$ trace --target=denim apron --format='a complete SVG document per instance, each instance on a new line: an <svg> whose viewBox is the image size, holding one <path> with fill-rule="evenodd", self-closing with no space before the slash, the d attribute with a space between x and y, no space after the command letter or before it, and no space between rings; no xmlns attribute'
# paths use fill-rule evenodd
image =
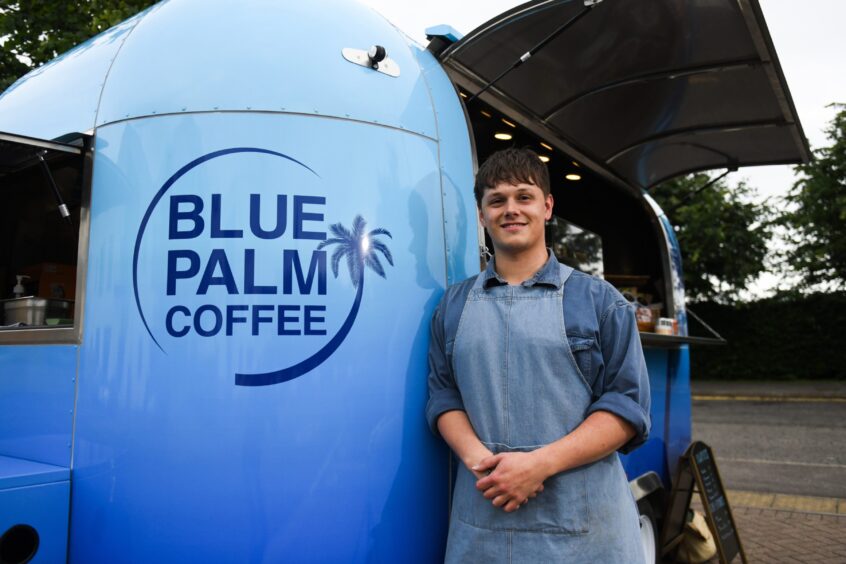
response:
<svg viewBox="0 0 846 564"><path fill-rule="evenodd" d="M528 452L563 437L582 423L593 400L591 388L579 369L569 345L563 315L563 287L573 269L560 264L561 286L535 285L530 280L521 285L500 285L483 289L484 272L476 280L464 306L452 346L452 367L470 423L483 443L493 452ZM446 563L531 563L564 562L583 563L644 563L637 510L617 453L613 453L599 461L547 478L544 491L514 512L507 513L491 504L475 487L476 477L460 463L453 498Z"/></svg>

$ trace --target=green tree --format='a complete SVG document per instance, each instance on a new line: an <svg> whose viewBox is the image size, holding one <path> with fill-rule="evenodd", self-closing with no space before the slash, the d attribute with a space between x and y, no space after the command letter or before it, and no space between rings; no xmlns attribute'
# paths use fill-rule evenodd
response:
<svg viewBox="0 0 846 564"><path fill-rule="evenodd" d="M779 222L787 228L788 249L782 253L786 267L801 275L797 290L846 290L846 104L832 104L838 111L825 133L832 144L814 151L815 158L809 163L796 166L795 171L800 177L785 198L787 210L781 216Z"/></svg>
<svg viewBox="0 0 846 564"><path fill-rule="evenodd" d="M688 297L695 300L715 300L719 302L732 302L738 299L740 291L766 269L769 244L772 233L773 210L768 202L755 202L756 191L742 181L731 189L721 178L703 190L699 190L713 179L703 172L674 179L658 186L651 194L661 206L674 226L682 252L685 288Z"/></svg>
<svg viewBox="0 0 846 564"><path fill-rule="evenodd" d="M137 13L156 2L149 0L0 0L0 91L4 90L21 76L80 43Z"/></svg>

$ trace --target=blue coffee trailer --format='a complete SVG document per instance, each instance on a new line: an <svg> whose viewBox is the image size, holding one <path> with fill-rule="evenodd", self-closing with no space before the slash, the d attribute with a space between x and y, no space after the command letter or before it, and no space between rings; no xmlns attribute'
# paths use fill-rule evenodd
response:
<svg viewBox="0 0 846 564"><path fill-rule="evenodd" d="M549 165L556 205L549 240L559 259L606 278L676 326L673 336L642 332L652 389L652 432L646 445L623 459L642 513L644 541L655 555L657 528L678 458L690 442L689 346L702 340L688 336L679 250L672 227L648 193L660 181L691 171L806 160L809 152L757 0L633 0L533 1L501 15L462 38L448 26L432 27L428 47L418 46L372 10L345 0L306 2L169 0L133 17L23 77L0 97L0 299L0 559L4 562L437 562L444 553L453 463L444 444L426 429L428 318L446 286L478 272L487 256L472 193L475 166L493 151L512 145L533 147Z"/></svg>

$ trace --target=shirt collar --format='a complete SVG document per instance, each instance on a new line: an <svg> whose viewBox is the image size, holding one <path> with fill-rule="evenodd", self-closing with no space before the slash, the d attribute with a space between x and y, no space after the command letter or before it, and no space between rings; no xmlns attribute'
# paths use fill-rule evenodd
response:
<svg viewBox="0 0 846 564"><path fill-rule="evenodd" d="M554 287L558 289L561 285L560 271L559 264L551 249L547 248L548 259L544 265L530 278L520 285L530 287L536 285L546 285ZM495 263L495 256L487 264L483 278L483 287L486 289L493 286L506 285L507 283L496 271L494 267Z"/></svg>

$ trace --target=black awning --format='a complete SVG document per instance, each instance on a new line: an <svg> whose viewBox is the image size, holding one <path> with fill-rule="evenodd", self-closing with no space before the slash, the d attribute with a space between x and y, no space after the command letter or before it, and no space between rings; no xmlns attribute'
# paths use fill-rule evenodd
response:
<svg viewBox="0 0 846 564"><path fill-rule="evenodd" d="M561 0L528 2L488 22L438 55L454 81L472 96L531 50L531 58L505 74L479 98L497 107L505 108L525 125L532 124L564 148L634 187L647 188L679 174L714 168L807 162L810 152L757 0Z"/></svg>

